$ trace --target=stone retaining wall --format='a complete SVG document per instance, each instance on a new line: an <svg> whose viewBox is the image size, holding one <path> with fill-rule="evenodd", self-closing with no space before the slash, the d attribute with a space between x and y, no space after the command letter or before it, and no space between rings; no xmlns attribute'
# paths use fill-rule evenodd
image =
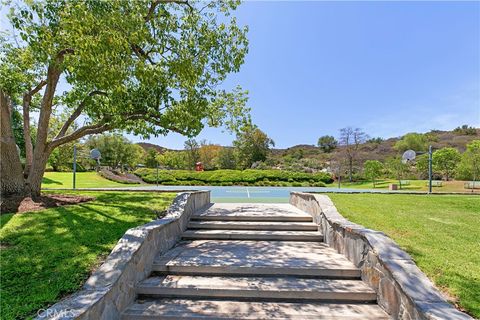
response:
<svg viewBox="0 0 480 320"><path fill-rule="evenodd" d="M40 310L37 319L93 319L97 320L108 319L119 319L122 311L135 300L135 285L150 275L154 258L158 252L164 252L173 247L180 238L192 214L210 203L210 191L204 191L179 193L169 208L165 217L135 228L129 229L119 241L106 260L91 276L80 291L62 300L46 310Z"/></svg>
<svg viewBox="0 0 480 320"><path fill-rule="evenodd" d="M314 221L318 224L327 244L343 254L362 271L362 280L369 284L377 293L377 299L380 306L395 319L446 319L453 320L473 319L450 305L428 278L419 269L408 254L404 251L390 238L383 233L369 229L349 221L340 214L328 196L313 194L292 192L290 196L290 203L300 209L312 215Z"/></svg>

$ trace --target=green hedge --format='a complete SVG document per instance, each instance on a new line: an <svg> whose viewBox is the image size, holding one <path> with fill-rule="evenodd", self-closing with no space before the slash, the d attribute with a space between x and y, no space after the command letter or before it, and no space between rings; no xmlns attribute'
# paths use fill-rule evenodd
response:
<svg viewBox="0 0 480 320"><path fill-rule="evenodd" d="M267 186L325 186L325 183L330 183L333 181L330 175L326 173L307 173L278 170L258 170L249 169L245 170L224 170L206 171L200 172L184 170L159 170L158 179L158 184L169 185L223 185L227 186L232 185ZM156 169L141 168L136 170L134 173L148 183L156 183Z"/></svg>

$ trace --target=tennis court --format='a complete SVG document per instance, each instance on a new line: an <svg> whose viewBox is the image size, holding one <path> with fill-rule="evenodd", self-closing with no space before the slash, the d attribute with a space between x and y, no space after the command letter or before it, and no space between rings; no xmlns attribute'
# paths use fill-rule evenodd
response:
<svg viewBox="0 0 480 320"><path fill-rule="evenodd" d="M211 202L252 202L275 203L288 203L290 192L294 191L297 192L369 192L369 190L341 189L336 188L314 187L257 187L235 186L151 186L143 186L124 188L102 188L102 190L134 190L153 191L157 190L168 191L211 190ZM89 190L94 190L93 188Z"/></svg>

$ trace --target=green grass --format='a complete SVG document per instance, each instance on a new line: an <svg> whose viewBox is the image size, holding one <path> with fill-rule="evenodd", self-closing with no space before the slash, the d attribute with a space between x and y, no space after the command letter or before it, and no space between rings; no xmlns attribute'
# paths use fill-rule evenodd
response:
<svg viewBox="0 0 480 320"><path fill-rule="evenodd" d="M329 194L342 215L354 222L372 229L383 231L392 238L411 255L417 264L439 288L450 296L458 299L457 303L475 317L480 317L480 196L447 195L439 196L415 195L347 194Z"/></svg>
<svg viewBox="0 0 480 320"><path fill-rule="evenodd" d="M91 272L110 251L127 229L143 224L155 218L154 210L162 210L170 204L175 194L158 193L98 192L76 192L97 198L93 201L81 204L49 209L37 212L0 215L0 239L3 247L0 252L1 264L1 319L21 319L34 316L38 309L47 307L66 295L79 289Z"/></svg>
<svg viewBox="0 0 480 320"><path fill-rule="evenodd" d="M76 188L89 188L124 187L132 187L132 185L129 185L115 182L104 178L95 172L77 172L76 175ZM42 188L54 188L59 189L68 188L66 189L72 188L73 184L73 172L46 172L44 176L42 184Z"/></svg>
<svg viewBox="0 0 480 320"><path fill-rule="evenodd" d="M347 182L341 183L341 188L364 189L372 189L385 190L389 188L389 184L399 184L398 180L388 179L382 179L377 181L374 189L372 181ZM433 187L433 193L448 192L471 192L471 189L465 189L464 186L465 181L442 181L442 187ZM410 185L404 185L400 191L417 191L426 192L428 189L428 180L408 180ZM326 185L329 187L336 187L339 185L336 183ZM476 189L475 192L480 192L480 189Z"/></svg>

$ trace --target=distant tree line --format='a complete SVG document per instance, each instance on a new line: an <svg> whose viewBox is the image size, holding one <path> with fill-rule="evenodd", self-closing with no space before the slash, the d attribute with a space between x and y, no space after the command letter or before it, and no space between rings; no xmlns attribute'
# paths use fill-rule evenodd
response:
<svg viewBox="0 0 480 320"><path fill-rule="evenodd" d="M318 140L317 146L325 155L324 161L329 164L329 170L338 177L347 177L349 181L364 179L371 180L375 185L375 180L381 177L392 177L399 180L409 178L427 179L428 174L428 146L438 142L437 134L440 132L434 130L426 134L414 133L408 133L394 143L392 148L398 155L385 158L381 161L367 158L374 154L378 156L374 148L385 141L381 138L371 138L360 128L345 127L341 129L338 139L329 135L322 136ZM436 149L433 154L433 173L436 179L448 180L455 178L462 180L471 180L478 179L480 175L478 167L480 162L480 153L479 140L474 140L466 145L466 150L462 153L456 148L447 145ZM400 155L407 150L413 150L419 153L414 162L408 164L402 163ZM453 133L463 135L477 135L477 129L464 125L454 129ZM302 150L295 150L296 154Z"/></svg>
<svg viewBox="0 0 480 320"><path fill-rule="evenodd" d="M236 138L233 142L233 146L229 147L221 146L217 144L208 143L206 140L198 141L194 139L188 139L184 144L184 150L178 151L168 151L161 153L152 148L148 150L146 158L146 166L153 168L158 166L168 169L185 169L190 170L195 168L196 163L201 162L205 170L226 169L245 169L255 167L255 165L266 160L270 149L274 144L273 140L266 135L262 130L255 126L250 125L241 129L237 134Z"/></svg>
<svg viewBox="0 0 480 320"><path fill-rule="evenodd" d="M91 149L96 148L102 153L101 165L122 171L134 169L139 166L175 170L194 170L196 162L201 162L206 170L229 169L281 169L291 171L310 172L325 171L333 173L337 177L345 177L350 181L369 179L375 184L379 178L384 177L399 179L426 179L428 170L428 146L436 141L435 133L431 132L426 134L410 133L393 143L394 154L382 159L368 158L370 156L378 156L375 148L385 141L381 138L371 138L360 128L345 127L340 130L338 140L333 136L323 136L318 139L318 148L311 149L299 147L288 149L281 154L271 149L274 145L273 140L264 132L254 125L242 127L231 146L222 146L202 140L189 139L185 141L183 150L169 150L161 152L154 148L144 149L117 133L108 133L92 136L77 144L77 161L79 170L95 167L95 162L89 159L88 154ZM449 180L453 178L464 180L472 180L480 178L480 140L473 140L466 147L464 152L449 146L436 149L433 155L433 170L435 178ZM61 171L71 170L72 166L73 143L68 143L56 149L50 156L48 161L52 170ZM402 163L400 155L408 149L421 153L412 163Z"/></svg>
<svg viewBox="0 0 480 320"><path fill-rule="evenodd" d="M480 177L480 140L474 140L468 144L465 152L461 154L457 149L449 147L445 147L434 151L432 155L432 168L435 180L439 178L449 181L454 177L461 180L477 181ZM400 181L403 179L415 178L426 179L428 176L428 154L424 153L410 163L404 163L400 157L387 159L384 163L377 160L368 160L364 163L363 170L364 178L371 181L375 188L375 182L377 178L384 177L394 178Z"/></svg>
<svg viewBox="0 0 480 320"><path fill-rule="evenodd" d="M80 171L95 167L96 163L89 158L89 152L93 149L98 149L101 154L100 164L114 170L126 171L141 166L152 168L191 170L195 168L196 163L201 162L205 170L226 169L246 169L251 168L266 160L268 154L274 143L264 132L254 125L249 125L242 128L237 134L232 146L226 147L210 143L205 140L199 141L192 138L185 141L183 150L169 150L161 153L154 148L149 148L145 150L139 145L133 143L119 133L107 133L90 136L82 142L76 143L77 153L77 167ZM51 171L72 171L74 142L63 145L52 152L48 161Z"/></svg>

